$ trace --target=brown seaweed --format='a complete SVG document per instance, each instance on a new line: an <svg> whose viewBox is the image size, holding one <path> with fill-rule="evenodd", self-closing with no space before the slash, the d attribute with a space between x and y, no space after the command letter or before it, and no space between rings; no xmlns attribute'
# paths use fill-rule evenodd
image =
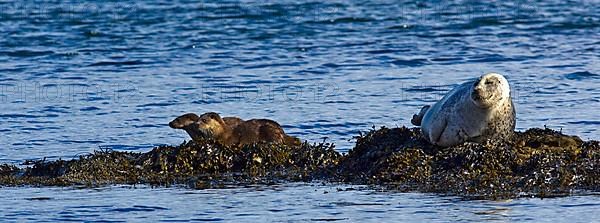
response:
<svg viewBox="0 0 600 223"><path fill-rule="evenodd" d="M424 140L418 128L388 128L382 127L356 137L356 145L346 156L336 152L332 143L311 144L306 142L299 146L292 147L279 144L256 144L239 147L223 146L213 141L185 142L178 146L159 146L146 153L138 153L102 150L72 160L38 161L26 162L23 168L5 164L0 165L0 186L28 185L39 186L78 186L91 187L109 184L148 184L158 186L184 185L194 188L218 188L252 184L268 184L284 182L316 180L370 185L393 190L431 192L474 198L495 199L528 196L547 197L568 195L582 191L600 191L600 146L598 141L583 141L579 137L566 135L550 129L530 129L524 132L516 132L514 138L508 142L488 140L482 143L467 143L447 148L436 147Z"/></svg>
<svg viewBox="0 0 600 223"><path fill-rule="evenodd" d="M550 129L530 129L524 132L516 132L514 137L510 142L493 141L489 140L483 143L467 143L447 148L437 148L424 141L417 128L410 129L405 127L393 129L382 128L358 137L356 146L341 163L339 170L348 182L357 182L384 186L404 190L441 193L473 198L484 198L488 199L527 196L549 197L567 195L581 190L598 191L600 183L600 147L597 141L584 142L579 137L566 135Z"/></svg>

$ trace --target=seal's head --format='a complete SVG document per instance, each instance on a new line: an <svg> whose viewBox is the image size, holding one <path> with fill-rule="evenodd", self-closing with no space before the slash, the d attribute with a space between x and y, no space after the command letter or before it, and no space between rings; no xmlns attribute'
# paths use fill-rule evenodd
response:
<svg viewBox="0 0 600 223"><path fill-rule="evenodd" d="M173 120L174 121L169 122L169 126L172 128L177 129L183 129L194 124L195 123L199 120L199 116L193 113L189 113L182 115Z"/></svg>
<svg viewBox="0 0 600 223"><path fill-rule="evenodd" d="M201 115L196 123L199 131L206 137L213 137L218 136L224 133L226 130L227 125L226 124L218 114L214 112L209 112Z"/></svg>
<svg viewBox="0 0 600 223"><path fill-rule="evenodd" d="M502 101L507 100L510 96L510 88L508 82L502 75L495 73L489 73L482 76L476 80L472 86L472 90L470 96L471 99L475 105L481 108L488 108L492 107Z"/></svg>

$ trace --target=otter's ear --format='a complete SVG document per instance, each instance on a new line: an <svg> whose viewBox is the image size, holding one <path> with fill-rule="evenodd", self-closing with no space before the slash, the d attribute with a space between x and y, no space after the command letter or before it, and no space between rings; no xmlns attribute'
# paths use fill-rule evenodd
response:
<svg viewBox="0 0 600 223"><path fill-rule="evenodd" d="M194 113L187 113L181 116L180 117L180 118L184 118L196 121L197 120L199 119L198 115L197 115Z"/></svg>
<svg viewBox="0 0 600 223"><path fill-rule="evenodd" d="M195 121L199 121L200 120L200 116L199 116L195 114L192 116L192 119Z"/></svg>
<svg viewBox="0 0 600 223"><path fill-rule="evenodd" d="M218 113L210 113L209 117L213 119L220 119L220 117Z"/></svg>

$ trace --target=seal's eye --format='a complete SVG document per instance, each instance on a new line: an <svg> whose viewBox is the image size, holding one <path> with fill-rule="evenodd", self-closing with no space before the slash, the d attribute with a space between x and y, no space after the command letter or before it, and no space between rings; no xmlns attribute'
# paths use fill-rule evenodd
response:
<svg viewBox="0 0 600 223"><path fill-rule="evenodd" d="M484 83L487 85L489 85L493 84L493 81L488 80Z"/></svg>

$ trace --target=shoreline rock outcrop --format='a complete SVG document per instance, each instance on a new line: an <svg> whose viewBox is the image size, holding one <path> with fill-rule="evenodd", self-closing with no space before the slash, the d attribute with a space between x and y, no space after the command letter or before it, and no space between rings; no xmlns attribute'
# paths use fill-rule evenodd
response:
<svg viewBox="0 0 600 223"><path fill-rule="evenodd" d="M159 146L146 153L141 153L100 150L73 160L29 161L22 168L5 164L0 164L0 186L30 185L35 186L76 186L91 187L112 184L146 184L158 186L185 185L192 188L221 188L252 184L267 184L303 181L337 182L368 185L391 190L426 192L460 196L470 199L498 199L522 197L549 197L575 194L585 191L591 192L600 191L600 145L598 141L584 141L576 136L569 136L550 129L530 129L524 132L516 132L514 138L507 142L486 141L482 143L465 143L447 148L437 147L428 143L422 136L418 128L391 128L381 127L356 137L356 145L347 155L340 154L331 143L304 143L299 146L290 146L275 144L257 144L234 147L223 146L213 141L185 142L178 146Z"/></svg>

